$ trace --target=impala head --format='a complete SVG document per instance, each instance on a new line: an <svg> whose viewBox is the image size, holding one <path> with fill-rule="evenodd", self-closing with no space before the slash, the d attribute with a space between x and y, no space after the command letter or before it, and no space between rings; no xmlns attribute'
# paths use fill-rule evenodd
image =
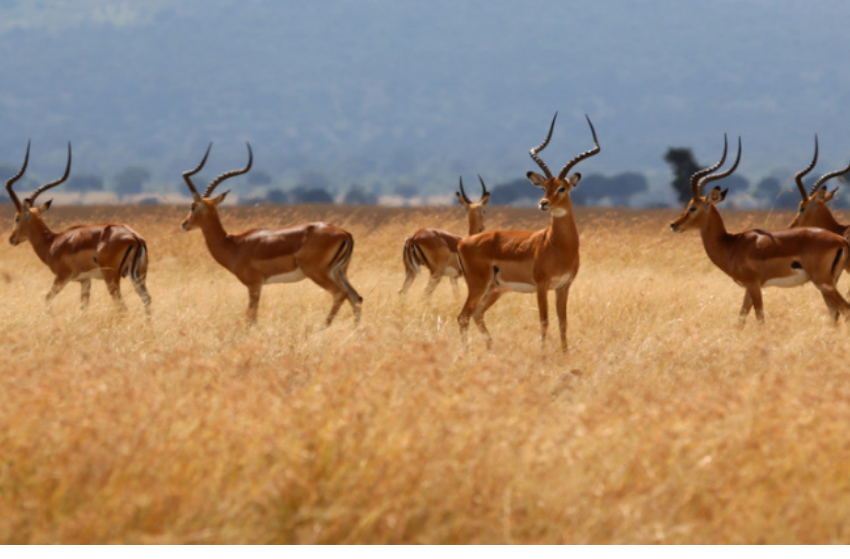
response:
<svg viewBox="0 0 850 559"><path fill-rule="evenodd" d="M578 184L581 178L581 174L577 173L567 177L570 170L579 162L600 152L600 148L594 128L590 119L585 115L593 135L594 147L590 150L580 154L574 158L564 166L558 176L553 176L550 170L538 155L548 144L551 139L557 115L557 111L553 118L548 135L542 144L530 150L530 156L544 172L545 176L529 171L526 176L533 184L544 190L544 196L539 203L540 210L547 212L551 211L555 217L560 217L569 213L571 208L571 202L569 194Z"/></svg>
<svg viewBox="0 0 850 559"><path fill-rule="evenodd" d="M818 159L818 143L817 136L815 136L815 150L813 159L809 166L795 174L795 180L801 195L801 200L798 211L789 227L821 227L826 222L835 220L826 204L833 199L837 190L827 191L826 182L832 178L842 175L850 171L850 166L842 169L825 174L816 181L808 194L802 181L803 177L813 169Z"/></svg>
<svg viewBox="0 0 850 559"><path fill-rule="evenodd" d="M54 181L45 184L40 187L29 197L21 201L13 189L14 183L23 176L27 168L30 150L30 143L28 143L25 160L20 171L6 182L7 191L16 208L15 221L15 228L9 240L13 247L29 239L32 225L41 219L41 215L50 208L52 200L48 200L39 206L35 205L36 199L41 193L62 183L68 178L71 165L71 143L68 144L68 158L66 168L62 177Z"/></svg>
<svg viewBox="0 0 850 559"><path fill-rule="evenodd" d="M487 190L484 182L480 175L478 175L482 190L482 195L478 202L472 202L465 193L463 185L462 177L460 177L459 182L460 191L455 193L460 204L467 212L469 223L469 235L480 233L485 230L484 222L485 208L490 198L490 194Z"/></svg>
<svg viewBox="0 0 850 559"><path fill-rule="evenodd" d="M681 215L669 225L673 231L680 232L693 228L700 228L705 221L712 207L721 202L725 199L728 189L722 190L719 186L715 186L707 195L703 195L703 189L706 184L712 181L727 177L735 171L740 161L741 155L741 139L738 140L738 152L736 160L732 167L726 171L719 173L711 174L723 165L727 156L728 144L726 136L724 134L724 149L720 161L714 165L697 172L691 177L692 198Z"/></svg>
<svg viewBox="0 0 850 559"><path fill-rule="evenodd" d="M213 198L212 193L217 186L227 179L247 173L252 168L253 156L250 143L246 142L249 156L246 168L226 172L220 175L210 182L203 194L199 194L192 181L191 177L202 169L206 162L212 146L211 142L198 166L193 169L183 173L183 177L193 197L189 214L181 224L183 230L188 231L201 225L205 220L217 218L217 206L223 202L229 190L224 192Z"/></svg>

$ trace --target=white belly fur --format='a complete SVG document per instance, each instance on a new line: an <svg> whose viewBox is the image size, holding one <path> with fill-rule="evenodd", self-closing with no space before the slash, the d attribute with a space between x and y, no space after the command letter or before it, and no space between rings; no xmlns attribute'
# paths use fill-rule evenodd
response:
<svg viewBox="0 0 850 559"><path fill-rule="evenodd" d="M778 278L774 278L766 281L763 285L765 287L796 287L804 284L809 281L809 278L805 271L801 270L797 270L794 275Z"/></svg>
<svg viewBox="0 0 850 559"><path fill-rule="evenodd" d="M103 279L102 271L99 267L86 272L81 273L74 277L72 281L79 281L81 282L85 280L96 279Z"/></svg>
<svg viewBox="0 0 850 559"><path fill-rule="evenodd" d="M307 277L300 268L299 268L292 272L271 276L265 280L264 284L281 283L290 283L297 282Z"/></svg>

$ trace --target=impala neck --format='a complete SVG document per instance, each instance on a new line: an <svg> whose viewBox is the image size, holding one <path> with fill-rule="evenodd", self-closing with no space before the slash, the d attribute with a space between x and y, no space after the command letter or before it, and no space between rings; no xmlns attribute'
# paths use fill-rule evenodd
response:
<svg viewBox="0 0 850 559"><path fill-rule="evenodd" d="M843 236L850 226L839 224L833 214L828 208L824 208L825 210L820 217L818 226L831 232Z"/></svg>
<svg viewBox="0 0 850 559"><path fill-rule="evenodd" d="M210 208L208 216L199 223L206 243L209 250L214 259L221 265L226 268L230 269L234 248L233 239L225 230L222 224L219 216L215 208Z"/></svg>
<svg viewBox="0 0 850 559"><path fill-rule="evenodd" d="M44 263L49 265L51 247L54 241L56 234L50 230L40 215L31 212L30 217L31 223L28 238L35 251L38 256Z"/></svg>
<svg viewBox="0 0 850 559"><path fill-rule="evenodd" d="M700 229L701 236L706 253L710 260L722 270L728 272L728 257L734 236L728 233L720 213L717 209L714 204L711 204L707 214L702 223Z"/></svg>
<svg viewBox="0 0 850 559"><path fill-rule="evenodd" d="M551 210L550 214L550 227L552 244L556 246L579 247L579 235L573 212L571 200L566 200L566 207L558 208ZM565 213L558 215L561 211L565 211Z"/></svg>

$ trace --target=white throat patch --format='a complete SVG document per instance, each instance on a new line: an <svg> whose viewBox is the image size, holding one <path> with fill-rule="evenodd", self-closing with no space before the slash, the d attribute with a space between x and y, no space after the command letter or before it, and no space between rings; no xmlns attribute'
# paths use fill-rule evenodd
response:
<svg viewBox="0 0 850 559"><path fill-rule="evenodd" d="M552 215L555 217L562 217L568 214L568 210L561 208L556 208L552 210Z"/></svg>

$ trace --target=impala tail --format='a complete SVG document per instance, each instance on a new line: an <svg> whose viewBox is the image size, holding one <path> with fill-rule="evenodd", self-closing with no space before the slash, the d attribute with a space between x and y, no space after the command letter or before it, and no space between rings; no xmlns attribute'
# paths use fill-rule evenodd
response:
<svg viewBox="0 0 850 559"><path fill-rule="evenodd" d="M832 275L835 277L836 281L847 264L848 254L844 248L840 248L837 252L831 268Z"/></svg>

